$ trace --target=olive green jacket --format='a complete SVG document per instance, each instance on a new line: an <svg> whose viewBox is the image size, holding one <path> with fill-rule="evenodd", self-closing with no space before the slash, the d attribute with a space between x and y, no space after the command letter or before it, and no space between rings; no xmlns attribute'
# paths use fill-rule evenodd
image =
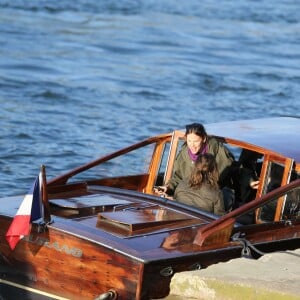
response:
<svg viewBox="0 0 300 300"><path fill-rule="evenodd" d="M175 200L182 203L203 209L204 210L213 213L217 215L221 215L225 214L225 211L223 198L223 194L221 190L213 188L207 184L202 184L200 188L195 189L190 187L187 182L183 179L178 185L175 190L174 197Z"/></svg>
<svg viewBox="0 0 300 300"><path fill-rule="evenodd" d="M168 194L172 195L174 192L178 184L182 179L189 178L193 167L194 163L191 159L188 154L188 148L186 143L184 143L174 162L173 174L167 184L168 188ZM219 174L219 184L221 188L226 185L226 174L233 161L233 156L227 148L220 142L214 138L208 138L208 150L207 152L212 154L215 156Z"/></svg>

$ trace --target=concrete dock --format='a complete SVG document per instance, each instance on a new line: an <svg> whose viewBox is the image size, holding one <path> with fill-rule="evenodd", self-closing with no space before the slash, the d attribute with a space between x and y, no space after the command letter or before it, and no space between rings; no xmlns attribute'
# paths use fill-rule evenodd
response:
<svg viewBox="0 0 300 300"><path fill-rule="evenodd" d="M201 300L254 300L300 300L300 249L292 251L276 252L265 255L256 260L247 258L239 258L223 263L212 265L205 269L201 270L176 273L171 280L170 291L169 296L163 299L170 300L196 299Z"/></svg>

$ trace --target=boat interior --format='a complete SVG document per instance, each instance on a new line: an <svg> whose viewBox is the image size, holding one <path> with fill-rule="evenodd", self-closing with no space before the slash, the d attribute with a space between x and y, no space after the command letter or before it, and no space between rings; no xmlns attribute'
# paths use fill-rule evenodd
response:
<svg viewBox="0 0 300 300"><path fill-rule="evenodd" d="M139 192L145 195L155 196L152 187L162 185L171 177L175 158L185 141L183 131L174 131L173 133L162 135L148 139L81 166L51 180L47 184L47 194L51 208L51 213L70 218L88 215L92 213L102 213L100 220L108 222L108 212L117 211L122 208L129 210L140 208L145 204L116 199L106 195L99 195L99 190L109 187ZM242 161L255 160L256 173L259 185L255 193L249 201L262 196L271 190L284 185L299 178L299 166L293 160L259 147L239 141L220 137L215 137L223 142L235 157L235 165L229 174L230 189L234 194L234 202L223 197L228 212L245 204L240 198L240 188L238 179ZM257 209L251 216L245 216L240 219L241 223L258 223L266 221L277 221L288 218L287 214L289 203L286 199L290 198L285 195L273 201L272 205L267 205ZM127 160L134 158L135 164L130 170L119 168L127 164ZM299 206L295 214L299 214ZM137 194L137 200L142 194Z"/></svg>

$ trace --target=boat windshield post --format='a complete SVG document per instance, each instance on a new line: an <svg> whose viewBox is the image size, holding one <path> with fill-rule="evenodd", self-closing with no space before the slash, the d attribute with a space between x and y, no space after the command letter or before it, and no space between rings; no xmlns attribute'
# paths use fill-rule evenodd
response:
<svg viewBox="0 0 300 300"><path fill-rule="evenodd" d="M49 201L48 196L47 185L46 178L46 174L45 165L41 165L42 184L42 189L41 193L42 197L42 201L44 210L43 218L46 225L47 224L51 222L51 217Z"/></svg>

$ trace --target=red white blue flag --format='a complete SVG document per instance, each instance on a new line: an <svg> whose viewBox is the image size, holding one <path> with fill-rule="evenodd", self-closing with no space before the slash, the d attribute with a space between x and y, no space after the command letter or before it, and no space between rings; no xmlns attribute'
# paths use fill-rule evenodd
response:
<svg viewBox="0 0 300 300"><path fill-rule="evenodd" d="M6 234L6 239L11 249L14 250L18 242L25 236L29 234L30 230L30 223L38 219L42 218L43 212L42 199L41 194L42 178L41 173L36 178L31 188L24 198Z"/></svg>

